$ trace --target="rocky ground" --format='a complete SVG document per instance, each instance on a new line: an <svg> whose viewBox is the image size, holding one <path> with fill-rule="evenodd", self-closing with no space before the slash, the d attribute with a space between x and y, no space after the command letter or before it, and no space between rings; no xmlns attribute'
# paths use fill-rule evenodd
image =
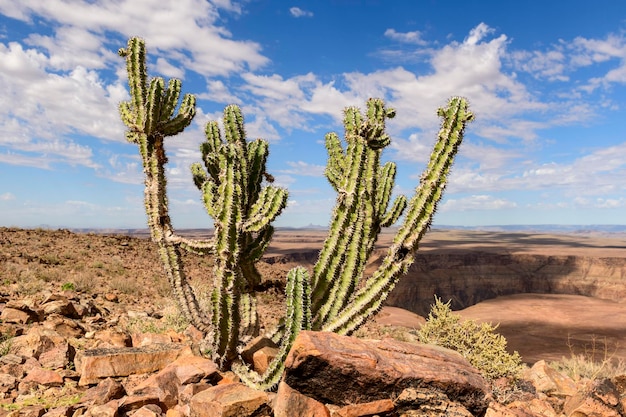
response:
<svg viewBox="0 0 626 417"><path fill-rule="evenodd" d="M626 408L626 378L615 364L601 364L583 376L584 360L575 364L581 372L571 374L573 366L559 372L542 360L526 370L521 381L486 381L459 354L412 343L411 327L418 326L421 318L396 309L388 309L358 333L359 339L314 333L302 334L291 353L285 376L277 392L269 394L245 388L232 373L219 372L203 354L202 334L186 323L171 300L156 252L149 240L119 235L75 234L68 231L25 230L1 228L0 233L0 415L19 416L170 416L431 416L442 415L459 416L621 416ZM266 279L265 291L260 294L261 317L267 328L275 323L283 309L282 278L293 263L285 258L262 263L260 267ZM210 271L211 260L190 255L185 259L192 282L201 294L208 290L206 271ZM272 354L271 346L258 345L249 349L250 364L261 371ZM412 319L397 324L398 317ZM279 248L269 257L282 254Z"/></svg>

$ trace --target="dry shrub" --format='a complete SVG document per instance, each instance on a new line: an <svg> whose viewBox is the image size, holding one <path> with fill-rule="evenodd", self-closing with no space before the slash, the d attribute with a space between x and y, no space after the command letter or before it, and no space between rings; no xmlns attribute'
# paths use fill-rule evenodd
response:
<svg viewBox="0 0 626 417"><path fill-rule="evenodd" d="M484 377L491 380L503 377L517 378L523 366L520 355L516 352L511 354L506 351L507 341L503 336L494 331L498 328L488 323L479 324L472 320L462 320L461 316L452 312L450 308L450 302L444 303L436 296L435 302L425 323L417 333L419 339L422 343L433 344L457 351L479 370Z"/></svg>
<svg viewBox="0 0 626 417"><path fill-rule="evenodd" d="M615 358L617 350L617 346L611 349L606 338L600 341L597 337L593 336L589 344L585 345L581 353L576 353L574 347L568 337L568 346L570 350L570 357L564 357L559 361L551 362L550 366L575 380L587 379L591 380L605 378L611 378L622 375L626 375L626 363L621 359Z"/></svg>

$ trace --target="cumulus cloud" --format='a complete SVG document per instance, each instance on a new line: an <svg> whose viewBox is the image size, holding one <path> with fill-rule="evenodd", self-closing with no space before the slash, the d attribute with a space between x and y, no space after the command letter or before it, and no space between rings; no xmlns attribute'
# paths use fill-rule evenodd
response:
<svg viewBox="0 0 626 417"><path fill-rule="evenodd" d="M103 0L69 3L63 0L51 0L46 2L26 1L0 1L0 13L25 22L46 21L52 29L48 34L30 34L20 42L0 43L0 87L3 92L0 102L0 129L4 132L0 142L5 151L0 157L9 163L46 168L65 163L97 169L100 175L109 177L108 169L95 162L91 145L77 142L82 136L109 141L125 142L122 125L117 114L118 103L128 98L123 62L115 53L128 37L140 34L148 44L153 71L167 77L185 78L185 69L207 76L227 75L237 71L258 69L270 61L260 53L260 46L255 42L231 40L231 33L219 24L220 12L241 13L240 6L227 0L209 2L202 0L185 0L176 4L149 0L143 2ZM128 181L123 177L113 176L117 180ZM222 88L220 100L227 94Z"/></svg>

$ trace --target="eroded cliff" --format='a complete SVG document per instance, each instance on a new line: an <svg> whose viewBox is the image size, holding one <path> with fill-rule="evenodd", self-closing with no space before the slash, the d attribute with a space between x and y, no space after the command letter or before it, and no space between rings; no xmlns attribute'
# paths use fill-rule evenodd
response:
<svg viewBox="0 0 626 417"><path fill-rule="evenodd" d="M456 310L466 308L482 301L504 295L524 293L567 294L591 296L616 301L626 301L626 250L623 257L601 257L574 255L509 254L480 252L438 253L434 251L426 253L418 254L408 274L402 278L387 300L388 305L404 308L421 315L427 315L435 294L444 300L452 300L452 308Z"/></svg>

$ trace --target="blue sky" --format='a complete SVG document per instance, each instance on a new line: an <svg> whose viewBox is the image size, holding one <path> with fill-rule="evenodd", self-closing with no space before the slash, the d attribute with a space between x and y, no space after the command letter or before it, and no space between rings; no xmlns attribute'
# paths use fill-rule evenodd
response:
<svg viewBox="0 0 626 417"><path fill-rule="evenodd" d="M368 97L380 97L397 110L397 117L387 125L393 141L384 158L398 162L397 193L411 195L433 144L439 122L434 112L453 94L468 97L477 120L470 125L434 224L465 226L520 224L626 224L626 1L523 1L333 1L119 0L0 0L0 226L38 227L145 227L141 165L135 146L125 142L123 126L118 117L117 104L128 97L123 61L116 54L130 36L141 36L147 41L150 74L183 79L183 90L199 98L196 120L183 134L166 142L170 162L168 166L170 210L176 228L212 226L189 175L189 164L198 161L204 123L220 118L223 107L233 102L242 106L249 138L263 137L271 142L268 169L290 193L289 206L275 223L280 226L327 225L335 196L323 176L326 155L322 139L328 131L342 132L342 109L350 104L362 107Z"/></svg>

